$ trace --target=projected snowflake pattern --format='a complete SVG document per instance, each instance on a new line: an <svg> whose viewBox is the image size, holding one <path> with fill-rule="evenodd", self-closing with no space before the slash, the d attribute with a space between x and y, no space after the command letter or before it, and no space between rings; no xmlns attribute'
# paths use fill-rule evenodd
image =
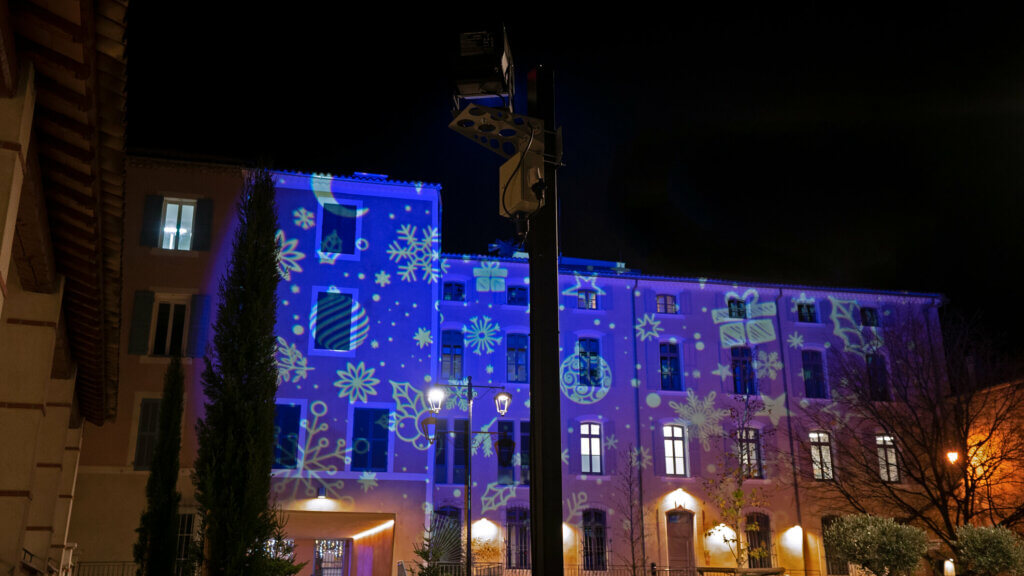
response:
<svg viewBox="0 0 1024 576"><path fill-rule="evenodd" d="M351 462L351 448L347 448L345 438L338 438L333 444L328 437L329 427L325 417L328 411L327 403L318 400L310 406L311 419L304 420L299 424L306 433L304 445L295 460L301 463L301 468L281 470L275 470L275 480L272 488L279 496L294 499L315 497L322 486L327 496L336 499L343 508L351 508L354 504L352 497L341 495L346 482L332 477L343 465Z"/></svg>
<svg viewBox="0 0 1024 576"><path fill-rule="evenodd" d="M293 211L294 224L304 230L308 230L315 227L315 213L307 210L303 207L301 207Z"/></svg>
<svg viewBox="0 0 1024 576"><path fill-rule="evenodd" d="M279 248L278 259L278 269L280 277L286 281L292 281L292 272L298 273L302 272L302 268L298 261L305 259L305 254L297 250L298 244L297 237L287 241L283 230L278 230L275 236L275 240Z"/></svg>
<svg viewBox="0 0 1024 576"><path fill-rule="evenodd" d="M797 349L802 349L804 346L804 336L798 332L794 332L787 337L787 342L790 348Z"/></svg>
<svg viewBox="0 0 1024 576"><path fill-rule="evenodd" d="M754 363L758 379L770 379L774 380L777 376L778 372L781 371L783 366L779 358L778 352L768 352L761 350L758 354L757 358Z"/></svg>
<svg viewBox="0 0 1024 576"><path fill-rule="evenodd" d="M372 490L378 486L378 483L376 479L376 472L364 471L358 480L363 492L366 493Z"/></svg>
<svg viewBox="0 0 1024 576"><path fill-rule="evenodd" d="M655 319L654 314L645 314L637 323L635 327L638 338L642 341L646 341L652 339L657 339L663 330L660 326L661 322Z"/></svg>
<svg viewBox="0 0 1024 576"><path fill-rule="evenodd" d="M413 338L419 348L422 349L428 347L433 343L432 336L429 329L421 327L422 328L418 328Z"/></svg>
<svg viewBox="0 0 1024 576"><path fill-rule="evenodd" d="M375 278L374 282L382 288L388 286L391 282L390 276L386 271L381 270L375 274Z"/></svg>
<svg viewBox="0 0 1024 576"><path fill-rule="evenodd" d="M653 457L649 449L645 446L642 446L638 449L634 447L630 452L630 466L634 468L639 467L646 470L653 462Z"/></svg>
<svg viewBox="0 0 1024 576"><path fill-rule="evenodd" d="M419 232L416 226L407 224L400 227L397 234L397 239L391 242L386 251L390 261L398 263L398 271L401 279L406 282L424 281L428 283L437 282L440 276L447 271L447 262L440 259L438 248L439 236L438 230L428 226Z"/></svg>
<svg viewBox="0 0 1024 576"><path fill-rule="evenodd" d="M501 337L498 336L500 329L499 325L486 316L478 317L470 317L470 323L468 326L464 325L463 330L467 347L471 348L477 355L489 354L493 353L495 346L501 343Z"/></svg>
<svg viewBox="0 0 1024 576"><path fill-rule="evenodd" d="M307 365L308 360L303 355L294 344L290 344L283 337L277 336L277 351L278 355L277 362L279 382L297 382L308 377L308 372L316 368Z"/></svg>
<svg viewBox="0 0 1024 576"><path fill-rule="evenodd" d="M339 378L333 385L339 389L338 398L349 398L349 402L368 402L368 396L377 395L376 386L380 380L374 377L375 368L366 368L363 362L359 362L358 366L348 362L346 369L336 371Z"/></svg>
<svg viewBox="0 0 1024 576"><path fill-rule="evenodd" d="M714 437L720 437L724 432L721 420L730 414L728 410L716 408L715 404L716 392L711 390L703 400L699 400L696 394L688 396L685 403L670 401L669 404L679 417L683 424L687 424L696 429L698 437L704 450L710 451L710 439Z"/></svg>
<svg viewBox="0 0 1024 576"><path fill-rule="evenodd" d="M573 518L581 514L583 510L587 508L588 500L589 499L587 493L582 491L570 495L565 502L565 506L567 514L564 520L566 523L570 523Z"/></svg>

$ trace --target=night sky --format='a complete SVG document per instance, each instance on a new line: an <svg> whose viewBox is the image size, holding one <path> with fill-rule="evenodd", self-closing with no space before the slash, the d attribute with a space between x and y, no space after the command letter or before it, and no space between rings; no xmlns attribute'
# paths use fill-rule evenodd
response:
<svg viewBox="0 0 1024 576"><path fill-rule="evenodd" d="M504 17L519 75L540 62L555 69L558 122L564 129L564 168L559 171L562 252L566 255L620 261L645 273L942 293L953 310L981 316L992 335L1017 352L1024 351L1024 310L1017 281L1024 262L1024 37L1014 16L963 10L934 14L857 11L851 6L844 12L698 12L685 8L682 19L650 12L635 16L611 15L585 26L581 14L549 18ZM512 235L512 226L497 216L499 158L445 127L451 118L450 58L457 33L489 25L491 16L425 13L419 18L315 11L280 3L233 13L201 2L132 3L128 31L128 148L133 153L245 163L268 162L273 168L339 174L362 171L443 184L443 250L485 254L489 242ZM449 5L447 12L469 13L468 5Z"/></svg>

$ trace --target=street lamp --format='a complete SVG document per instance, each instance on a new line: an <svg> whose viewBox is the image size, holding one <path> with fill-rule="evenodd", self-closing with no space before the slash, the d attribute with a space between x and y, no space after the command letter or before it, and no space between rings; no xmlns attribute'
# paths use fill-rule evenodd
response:
<svg viewBox="0 0 1024 576"><path fill-rule="evenodd" d="M947 451L946 456L950 464L956 464L959 458L959 453L956 451Z"/></svg>
<svg viewBox="0 0 1024 576"><path fill-rule="evenodd" d="M433 385L427 392L427 400L430 410L434 414L438 414L447 395L447 388L455 387L466 388L468 421L467 436L466 472L464 490L465 497L464 501L466 521L466 575L472 575L472 524L471 511L472 439L474 434L489 434L494 435L499 433L492 431L472 431L472 415L474 395L472 377L468 376L465 384L450 383L446 385ZM502 417L506 414L511 403L511 395L500 386L477 386L484 389L499 390L494 397L496 410ZM436 423L436 419L432 415L420 422L425 435L427 430L431 429L428 439L433 443L434 437L432 428Z"/></svg>

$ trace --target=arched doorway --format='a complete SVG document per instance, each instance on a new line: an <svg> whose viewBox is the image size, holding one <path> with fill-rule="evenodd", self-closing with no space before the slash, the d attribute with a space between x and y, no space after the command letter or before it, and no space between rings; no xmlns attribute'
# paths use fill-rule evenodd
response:
<svg viewBox="0 0 1024 576"><path fill-rule="evenodd" d="M695 569L694 534L694 513L688 510L677 508L666 513L666 518L669 568L673 570L685 570L692 574Z"/></svg>

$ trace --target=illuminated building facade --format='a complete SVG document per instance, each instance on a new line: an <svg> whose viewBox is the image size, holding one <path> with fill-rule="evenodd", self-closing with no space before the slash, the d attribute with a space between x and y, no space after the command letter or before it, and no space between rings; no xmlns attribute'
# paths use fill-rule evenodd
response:
<svg viewBox="0 0 1024 576"><path fill-rule="evenodd" d="M277 357L280 376L273 495L289 516L287 529L307 575L342 565L348 574L395 574L397 562L414 560L413 547L433 513L462 520L468 459L472 459L473 534L485 543L476 560L522 570L529 566L530 413L529 266L524 258L443 254L440 245L440 186L362 174L344 178L278 172L280 271ZM895 311L911 311L937 323L934 296L646 276L617 263L568 259L562 262L560 331L565 564L598 572L626 562L628 542L622 526L629 500L621 496L622 471L640 469L646 561L677 569L736 565L718 531L703 481L725 472L726 435L739 440L738 466L765 495L765 504L743 511L757 528L743 536L767 551L752 567L785 567L789 573L843 574L846 566L830 566L820 537L822 519L833 513L802 497L791 466L811 467L823 481L832 473L832 443L818 432L812 453L789 459L791 424L804 409L837 409L829 388L828 350L870 356L879 325ZM152 448L166 356L179 350L186 358L187 386L182 466L189 467L196 454L194 424L203 409L199 378L219 274L229 254L241 172L238 168L136 159L129 162L127 204L125 262L120 407L116 422L85 431L71 536L78 545L83 568L94 562L129 562L144 491L146 460ZM481 386L502 386L514 396L511 411L499 416L487 390L476 398L472 423L466 420L466 397L452 387L431 434L421 424L430 414L424 396L431 385L468 379ZM181 475L183 542L196 531L195 502L187 468ZM732 413L748 398L755 414L738 424ZM879 473L899 473L896 459L886 465Z"/></svg>

